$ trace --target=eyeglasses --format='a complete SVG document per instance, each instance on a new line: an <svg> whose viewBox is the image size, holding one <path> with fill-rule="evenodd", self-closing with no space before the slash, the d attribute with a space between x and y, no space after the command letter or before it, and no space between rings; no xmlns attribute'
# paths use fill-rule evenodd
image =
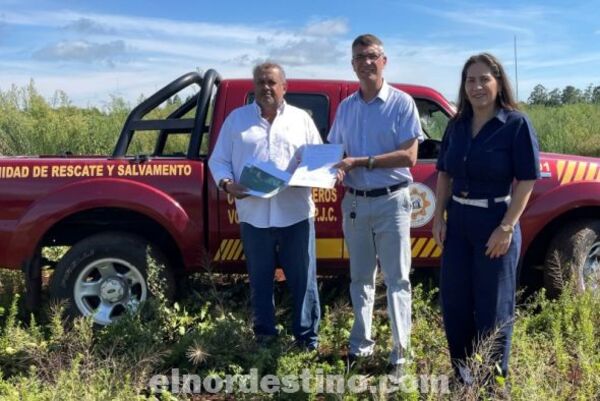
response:
<svg viewBox="0 0 600 401"><path fill-rule="evenodd" d="M357 62L364 62L368 60L373 62L379 59L383 54L384 53L368 53L366 54L360 54L353 56L353 60Z"/></svg>

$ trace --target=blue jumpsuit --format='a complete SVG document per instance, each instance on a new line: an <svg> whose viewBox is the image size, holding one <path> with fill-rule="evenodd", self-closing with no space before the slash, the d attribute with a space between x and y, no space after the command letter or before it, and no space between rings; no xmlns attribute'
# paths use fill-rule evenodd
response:
<svg viewBox="0 0 600 401"><path fill-rule="evenodd" d="M503 375L507 375L515 306L516 273L521 243L521 231L517 223L508 252L502 257L492 259L485 255L487 242L491 234L500 224L508 207L507 203L494 199L510 195L513 180L533 180L539 178L539 153L535 130L526 116L522 112L500 109L496 116L486 123L474 139L471 133L471 118L463 118L451 121L445 132L437 165L437 170L446 172L452 179L451 194L463 198L488 200L488 208L461 204L451 198L446 206L447 216L447 229L442 258L440 286L444 323L454 369L460 377L461 364L473 354L476 341L499 328L493 359L501 365Z"/></svg>

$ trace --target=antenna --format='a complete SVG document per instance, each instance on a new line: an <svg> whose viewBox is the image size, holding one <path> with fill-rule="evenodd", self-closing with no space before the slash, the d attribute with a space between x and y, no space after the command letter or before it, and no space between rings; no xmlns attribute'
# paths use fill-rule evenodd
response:
<svg viewBox="0 0 600 401"><path fill-rule="evenodd" d="M514 47L515 75L516 98L517 102L519 101L519 95L518 76L517 57L517 38L515 33L514 38Z"/></svg>

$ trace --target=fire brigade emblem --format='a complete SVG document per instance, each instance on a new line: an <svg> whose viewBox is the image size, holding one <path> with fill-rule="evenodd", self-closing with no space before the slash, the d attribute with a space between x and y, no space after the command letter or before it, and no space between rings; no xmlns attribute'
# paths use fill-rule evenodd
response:
<svg viewBox="0 0 600 401"><path fill-rule="evenodd" d="M432 190L424 184L418 183L414 183L410 185L410 192L412 207L411 224L411 228L415 228L424 226L432 219L435 208L435 197Z"/></svg>

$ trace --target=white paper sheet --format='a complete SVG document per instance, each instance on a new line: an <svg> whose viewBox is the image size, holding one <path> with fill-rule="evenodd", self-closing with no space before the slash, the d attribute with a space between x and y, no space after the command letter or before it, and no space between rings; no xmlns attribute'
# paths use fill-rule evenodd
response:
<svg viewBox="0 0 600 401"><path fill-rule="evenodd" d="M340 144L324 144L320 145L306 145L302 154L302 159L288 183L291 186L296 186L326 188L332 188L335 186L337 169L332 167L341 160L343 155L343 146Z"/></svg>

